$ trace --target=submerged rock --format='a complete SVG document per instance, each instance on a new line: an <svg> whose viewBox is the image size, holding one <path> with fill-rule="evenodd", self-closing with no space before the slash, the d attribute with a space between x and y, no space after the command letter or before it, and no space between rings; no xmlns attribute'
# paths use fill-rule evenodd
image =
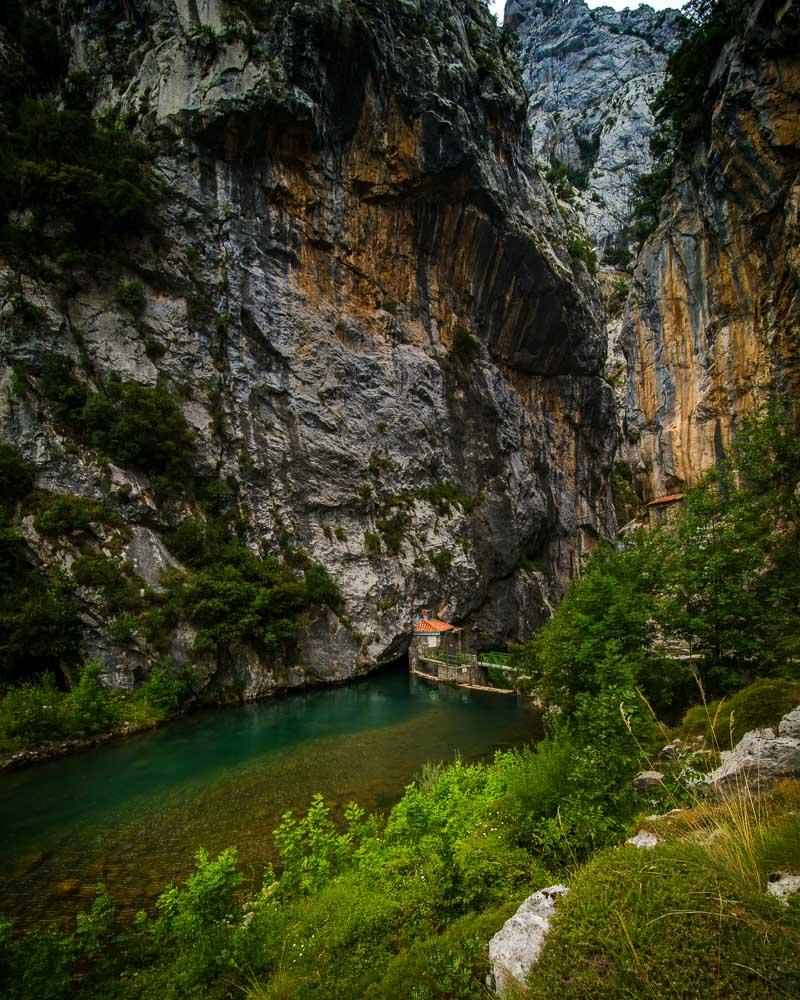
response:
<svg viewBox="0 0 800 1000"><path fill-rule="evenodd" d="M489 942L490 973L487 977L487 985L501 995L514 982L524 986L527 974L539 955L558 900L569 891L566 886L555 885L534 893L523 902L513 916L507 920L503 927Z"/></svg>

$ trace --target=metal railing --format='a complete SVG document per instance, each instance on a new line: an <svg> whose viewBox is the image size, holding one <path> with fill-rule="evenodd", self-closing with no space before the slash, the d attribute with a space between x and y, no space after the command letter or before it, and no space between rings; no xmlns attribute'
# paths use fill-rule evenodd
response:
<svg viewBox="0 0 800 1000"><path fill-rule="evenodd" d="M450 651L433 647L417 654L419 660L455 666L463 665L499 668L508 673L520 673L519 669L510 665L510 654L499 652L473 653Z"/></svg>

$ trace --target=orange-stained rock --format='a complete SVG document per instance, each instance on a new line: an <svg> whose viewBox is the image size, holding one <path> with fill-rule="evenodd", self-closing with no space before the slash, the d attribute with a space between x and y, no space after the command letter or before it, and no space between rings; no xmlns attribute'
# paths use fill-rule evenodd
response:
<svg viewBox="0 0 800 1000"><path fill-rule="evenodd" d="M777 393L800 399L800 278L800 34L796 4L759 3L743 36L723 54L712 76L715 94L709 129L693 146L689 160L677 166L660 226L640 254L621 335L628 364L626 400L627 452L643 483L646 499L695 483L725 450L738 423Z"/></svg>

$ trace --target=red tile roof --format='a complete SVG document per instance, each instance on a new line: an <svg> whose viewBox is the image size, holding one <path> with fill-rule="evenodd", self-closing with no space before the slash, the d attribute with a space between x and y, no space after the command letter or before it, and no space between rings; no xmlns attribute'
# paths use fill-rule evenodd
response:
<svg viewBox="0 0 800 1000"><path fill-rule="evenodd" d="M423 618L418 621L415 630L415 634L424 633L438 633L457 630L452 625L439 619Z"/></svg>
<svg viewBox="0 0 800 1000"><path fill-rule="evenodd" d="M655 498L648 502L648 506L658 505L673 502L684 499L685 493L677 493L657 498Z"/></svg>

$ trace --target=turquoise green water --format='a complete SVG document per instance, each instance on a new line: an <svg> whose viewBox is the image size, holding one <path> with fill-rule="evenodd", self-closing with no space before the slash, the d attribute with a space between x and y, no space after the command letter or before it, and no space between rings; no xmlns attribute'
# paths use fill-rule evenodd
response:
<svg viewBox="0 0 800 1000"><path fill-rule="evenodd" d="M192 867L192 854L201 845L214 852L234 844L249 881L260 882L265 864L275 859L272 832L286 809L305 809L314 793L320 791L338 815L351 799L370 809L387 809L399 798L405 785L425 762L484 758L497 749L531 741L539 736L538 717L527 704L514 698L429 685L398 669L346 687L317 690L280 699L198 713L154 731L25 770L0 775L0 912L22 925L69 917L92 900L96 883L102 880L126 913L149 906L165 883L183 878Z"/></svg>

